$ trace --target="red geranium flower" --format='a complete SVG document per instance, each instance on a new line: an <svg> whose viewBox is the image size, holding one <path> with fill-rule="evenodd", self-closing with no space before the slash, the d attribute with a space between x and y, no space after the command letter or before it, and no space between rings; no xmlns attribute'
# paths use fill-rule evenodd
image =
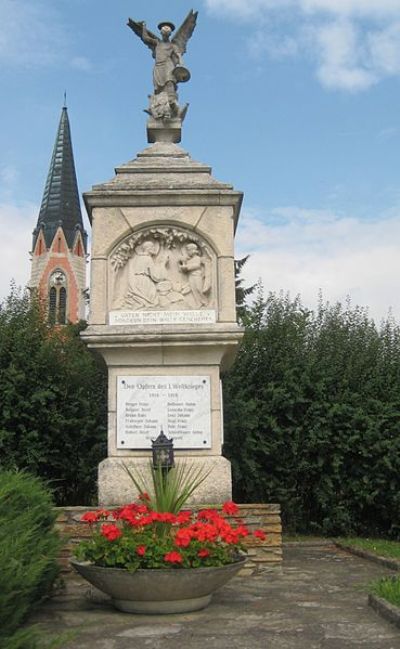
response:
<svg viewBox="0 0 400 649"><path fill-rule="evenodd" d="M153 512L154 520L156 520L160 522L172 524L176 523L176 515L169 512Z"/></svg>
<svg viewBox="0 0 400 649"><path fill-rule="evenodd" d="M81 520L82 521L90 523L90 524L98 521L103 518L108 518L109 515L110 517L110 512L107 510L103 509L99 509L99 510L88 512L82 515Z"/></svg>
<svg viewBox="0 0 400 649"><path fill-rule="evenodd" d="M156 514L155 512L151 512L148 514L146 514L142 516L142 517L138 519L138 525L145 526L153 524L157 519Z"/></svg>
<svg viewBox="0 0 400 649"><path fill-rule="evenodd" d="M236 515L239 511L239 507L232 501L228 501L223 504L222 508L223 512L227 514L228 515L232 515L232 516Z"/></svg>
<svg viewBox="0 0 400 649"><path fill-rule="evenodd" d="M180 553L175 551L172 551L164 555L164 559L166 562L173 563L181 563L183 562L183 558L181 554Z"/></svg>
<svg viewBox="0 0 400 649"><path fill-rule="evenodd" d="M209 556L210 556L210 551L206 549L202 549L197 552L199 553L197 553L200 558L205 558Z"/></svg>
<svg viewBox="0 0 400 649"><path fill-rule="evenodd" d="M236 545L239 541L239 535L238 535L236 530L232 529L228 531L224 531L221 535L222 540L228 544Z"/></svg>
<svg viewBox="0 0 400 649"><path fill-rule="evenodd" d="M216 540L218 536L218 530L215 524L209 523L198 523L191 527L193 535L197 540L201 542L208 541L212 542Z"/></svg>
<svg viewBox="0 0 400 649"><path fill-rule="evenodd" d="M191 541L193 536L193 532L190 529L186 528L182 528L177 531L175 538L175 544L179 547L188 547Z"/></svg>
<svg viewBox="0 0 400 649"><path fill-rule="evenodd" d="M119 538L122 534L121 530L115 525L113 524L103 524L101 528L101 534L109 541L113 541Z"/></svg>
<svg viewBox="0 0 400 649"><path fill-rule="evenodd" d="M185 524L190 522L191 520L192 513L189 511L181 511L176 517L176 523L181 524Z"/></svg>
<svg viewBox="0 0 400 649"><path fill-rule="evenodd" d="M111 512L105 509L99 509L101 510L97 510L97 514L99 518L107 518L109 517Z"/></svg>
<svg viewBox="0 0 400 649"><path fill-rule="evenodd" d="M203 509L205 510L200 510L197 515L197 519L199 520L203 519L206 520L210 520L214 521L216 519L220 517L217 511L213 509Z"/></svg>
<svg viewBox="0 0 400 649"><path fill-rule="evenodd" d="M253 532L253 536L261 540L265 540L266 539L266 535L263 530L257 529L259 530L257 530Z"/></svg>
<svg viewBox="0 0 400 649"><path fill-rule="evenodd" d="M81 521L91 524L98 521L98 517L96 512L87 512L81 516Z"/></svg>
<svg viewBox="0 0 400 649"><path fill-rule="evenodd" d="M144 556L146 552L146 548L147 549L145 545L141 545L136 547L136 553L140 556Z"/></svg>

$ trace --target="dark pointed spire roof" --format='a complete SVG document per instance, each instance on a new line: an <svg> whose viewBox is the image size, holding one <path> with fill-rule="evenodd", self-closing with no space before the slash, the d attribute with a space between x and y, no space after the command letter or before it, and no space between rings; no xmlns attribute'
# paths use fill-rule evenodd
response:
<svg viewBox="0 0 400 649"><path fill-rule="evenodd" d="M57 229L61 224L69 249L73 246L77 229L82 232L85 250L87 235L84 230L79 198L68 115L65 103L62 111L55 143L36 228L33 232L33 250L41 229L43 230L47 247L50 247Z"/></svg>

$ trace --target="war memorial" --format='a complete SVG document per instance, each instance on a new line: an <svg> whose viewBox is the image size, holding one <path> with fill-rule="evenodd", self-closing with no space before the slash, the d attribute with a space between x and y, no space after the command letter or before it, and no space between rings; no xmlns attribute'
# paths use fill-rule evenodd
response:
<svg viewBox="0 0 400 649"><path fill-rule="evenodd" d="M229 184L213 179L209 165L196 162L179 146L187 105L180 107L177 91L178 84L189 80L190 74L182 59L196 24L197 13L192 10L171 39L173 24L159 23L160 37L149 31L144 23L129 20L129 26L151 51L154 59L153 92L149 98L147 129L148 146L133 160L117 167L113 180L94 186L84 197L92 228L91 292L89 326L82 336L88 346L99 351L107 362L109 381L108 406L108 457L99 465L99 502L104 505L124 503L131 495L132 485L120 462L147 467L152 442L162 430L173 441L176 457L210 469L209 477L196 494L196 502L220 502L231 498L231 465L222 455L223 431L221 375L233 362L243 332L236 322L234 262L234 239L243 195Z"/></svg>

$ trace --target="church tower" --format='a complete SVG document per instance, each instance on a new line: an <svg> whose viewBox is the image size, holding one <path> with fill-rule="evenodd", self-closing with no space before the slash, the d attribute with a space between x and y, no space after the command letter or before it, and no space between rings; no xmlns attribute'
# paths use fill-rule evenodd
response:
<svg viewBox="0 0 400 649"><path fill-rule="evenodd" d="M74 323L85 317L86 266L87 248L87 234L84 229L80 205L67 108L64 104L62 112L36 227L33 232L31 277L29 288L37 291L39 296L46 306L49 322L62 325L70 322Z"/></svg>

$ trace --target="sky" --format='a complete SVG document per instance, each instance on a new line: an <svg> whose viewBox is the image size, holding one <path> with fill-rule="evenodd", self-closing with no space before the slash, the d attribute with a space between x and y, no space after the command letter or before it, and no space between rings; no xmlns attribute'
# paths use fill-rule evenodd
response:
<svg viewBox="0 0 400 649"><path fill-rule="evenodd" d="M129 160L146 146L146 97L152 90L152 54L126 25L128 17L144 21L153 32L160 20L170 20L178 26L192 7L199 12L196 28L184 58L193 78L179 87L181 104L190 102L181 145L195 159L213 166L213 176L244 192L244 201L236 238L236 257L251 255L242 273L247 284L262 280L265 292L282 290L301 297L306 306L315 306L319 292L332 303L351 297L352 303L368 307L370 315L379 322L390 311L400 321L400 174L400 0L198 0L196 5L184 0L117 0L0 0L0 298L8 294L11 280L22 286L29 280L31 235L36 222L64 97L66 90L79 188L81 192L114 176L114 167Z"/></svg>

